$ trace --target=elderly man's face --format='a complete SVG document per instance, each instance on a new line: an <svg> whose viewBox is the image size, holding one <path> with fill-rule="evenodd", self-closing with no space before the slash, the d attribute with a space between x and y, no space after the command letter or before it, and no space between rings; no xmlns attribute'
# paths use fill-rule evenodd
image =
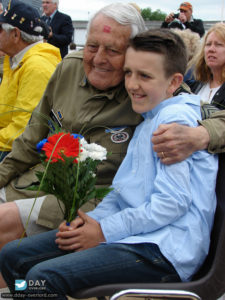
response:
<svg viewBox="0 0 225 300"><path fill-rule="evenodd" d="M16 30L20 30L15 28L14 30L8 33L2 28L2 24L0 24L0 51L2 51L10 56L13 56L16 52L15 53L14 35L16 34L14 34Z"/></svg>
<svg viewBox="0 0 225 300"><path fill-rule="evenodd" d="M117 85L124 79L124 75L123 68L125 58L125 54L130 36L131 32L130 26L123 26L118 23L112 19L107 17L103 15L98 15L92 22L90 30L84 50L84 69L89 82L95 87L100 90L104 90L108 89Z"/></svg>
<svg viewBox="0 0 225 300"><path fill-rule="evenodd" d="M43 12L44 12L46 16L51 16L53 12L57 9L57 4L52 2L52 0L42 0L42 6Z"/></svg>

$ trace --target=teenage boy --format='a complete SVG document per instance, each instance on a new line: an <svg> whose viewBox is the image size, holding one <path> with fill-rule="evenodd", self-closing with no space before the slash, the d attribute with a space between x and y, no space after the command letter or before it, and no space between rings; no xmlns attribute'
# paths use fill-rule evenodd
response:
<svg viewBox="0 0 225 300"><path fill-rule="evenodd" d="M10 289L14 291L15 279L25 279L27 282L41 280L45 282L44 293L58 293L58 299L66 299L66 295L70 295L82 288L112 283L137 282L188 281L201 265L208 253L210 237L216 203L215 188L218 158L205 151L198 151L184 161L170 166L163 165L152 148L151 139L152 134L161 123L176 122L190 126L197 126L196 120L200 118L199 96L182 94L173 98L173 92L181 85L187 62L185 46L179 36L165 28L149 31L134 38L127 51L124 68L125 74L125 84L131 99L134 111L142 114L144 120L137 128L128 148L128 152L113 181L113 189L93 211L86 214L79 210L79 217L74 220L68 228L63 222L57 230L25 238L18 248L18 241L14 241L5 246L0 253L0 269ZM33 290L28 287L24 293L43 293L43 290Z"/></svg>

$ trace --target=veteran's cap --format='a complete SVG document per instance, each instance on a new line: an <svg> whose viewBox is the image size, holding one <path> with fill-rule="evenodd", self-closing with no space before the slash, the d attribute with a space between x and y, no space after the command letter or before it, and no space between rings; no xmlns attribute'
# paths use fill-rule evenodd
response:
<svg viewBox="0 0 225 300"><path fill-rule="evenodd" d="M23 31L29 34L38 36L44 34L42 23L38 10L33 7L30 5L18 0L10 0L7 6L7 7L1 15L0 13L0 23L6 23L18 28Z"/></svg>

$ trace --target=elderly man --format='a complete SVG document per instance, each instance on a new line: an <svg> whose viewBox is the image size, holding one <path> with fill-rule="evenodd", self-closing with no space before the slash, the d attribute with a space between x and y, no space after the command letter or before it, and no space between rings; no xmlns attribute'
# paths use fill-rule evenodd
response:
<svg viewBox="0 0 225 300"><path fill-rule="evenodd" d="M58 11L59 0L42 0L42 7L44 14L45 15L41 18L48 24L50 30L49 31L48 35L46 38L48 43L49 43L59 48L61 53L62 59L67 53L68 55L68 47L72 40L73 33L74 31L71 18L69 16Z"/></svg>
<svg viewBox="0 0 225 300"><path fill-rule="evenodd" d="M176 14L173 13L173 12L166 16L165 20L162 24L161 28L176 28L185 29L189 28L191 31L196 32L202 37L203 36L205 31L203 23L201 19L194 19L192 14L193 12L193 8L190 2L184 2L182 4L181 2L179 9L180 13Z"/></svg>
<svg viewBox="0 0 225 300"><path fill-rule="evenodd" d="M33 110L38 103L54 70L61 59L60 54L57 48L43 42L43 28L38 11L32 7L20 1L11 0L7 8L4 13L0 15L0 50L6 54L4 61L4 75L0 87L0 111L1 115L0 120L0 160L11 151L12 145L12 141L21 134L27 124Z"/></svg>
<svg viewBox="0 0 225 300"><path fill-rule="evenodd" d="M23 134L14 142L12 151L0 165L0 186L5 188L1 190L1 202L19 199L35 197L36 193L25 189L37 181L35 173L39 166L32 168L40 162L35 145L49 134L49 127L45 122L45 118L41 118L42 114L50 118L48 124L54 127L53 120L66 131L77 133L83 128L86 132L85 137L87 141L95 142L105 147L112 153L106 163L98 170L99 184L110 184L115 173L126 153L127 147L136 125L141 121L141 117L132 111L130 100L124 86L124 76L123 67L126 51L130 38L145 30L145 24L140 14L132 5L115 3L101 10L89 23L87 41L83 53L74 52L68 55L57 68L50 81L42 99L33 114L28 126ZM5 242L19 237L22 233L33 202L27 199L15 202L0 204L0 216L4 216L0 221L5 226L0 227L0 248ZM42 206L38 223L53 229L61 222L62 218L56 199L47 198ZM34 213L26 231L28 235L44 230L44 227L35 224L43 198L39 198L35 206ZM46 219L50 214L51 218Z"/></svg>

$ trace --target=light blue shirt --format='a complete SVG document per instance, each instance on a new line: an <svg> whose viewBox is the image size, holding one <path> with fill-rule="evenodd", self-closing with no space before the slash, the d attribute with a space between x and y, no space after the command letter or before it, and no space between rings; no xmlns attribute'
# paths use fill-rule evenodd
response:
<svg viewBox="0 0 225 300"><path fill-rule="evenodd" d="M151 141L152 133L162 124L175 122L194 127L198 126L197 119L201 119L200 108L200 99L198 95L181 94L181 95L165 100L151 111L143 114L144 120L136 129L133 137L129 145L127 154L120 167L113 181L113 189L89 215L99 222L107 243L154 243L158 245L162 253L173 265L183 281L188 281L202 264L208 252L210 240L210 236L216 204L215 188L218 165L218 156L210 154L206 151L199 151L194 153L185 161L171 165L163 165L153 150Z"/></svg>

